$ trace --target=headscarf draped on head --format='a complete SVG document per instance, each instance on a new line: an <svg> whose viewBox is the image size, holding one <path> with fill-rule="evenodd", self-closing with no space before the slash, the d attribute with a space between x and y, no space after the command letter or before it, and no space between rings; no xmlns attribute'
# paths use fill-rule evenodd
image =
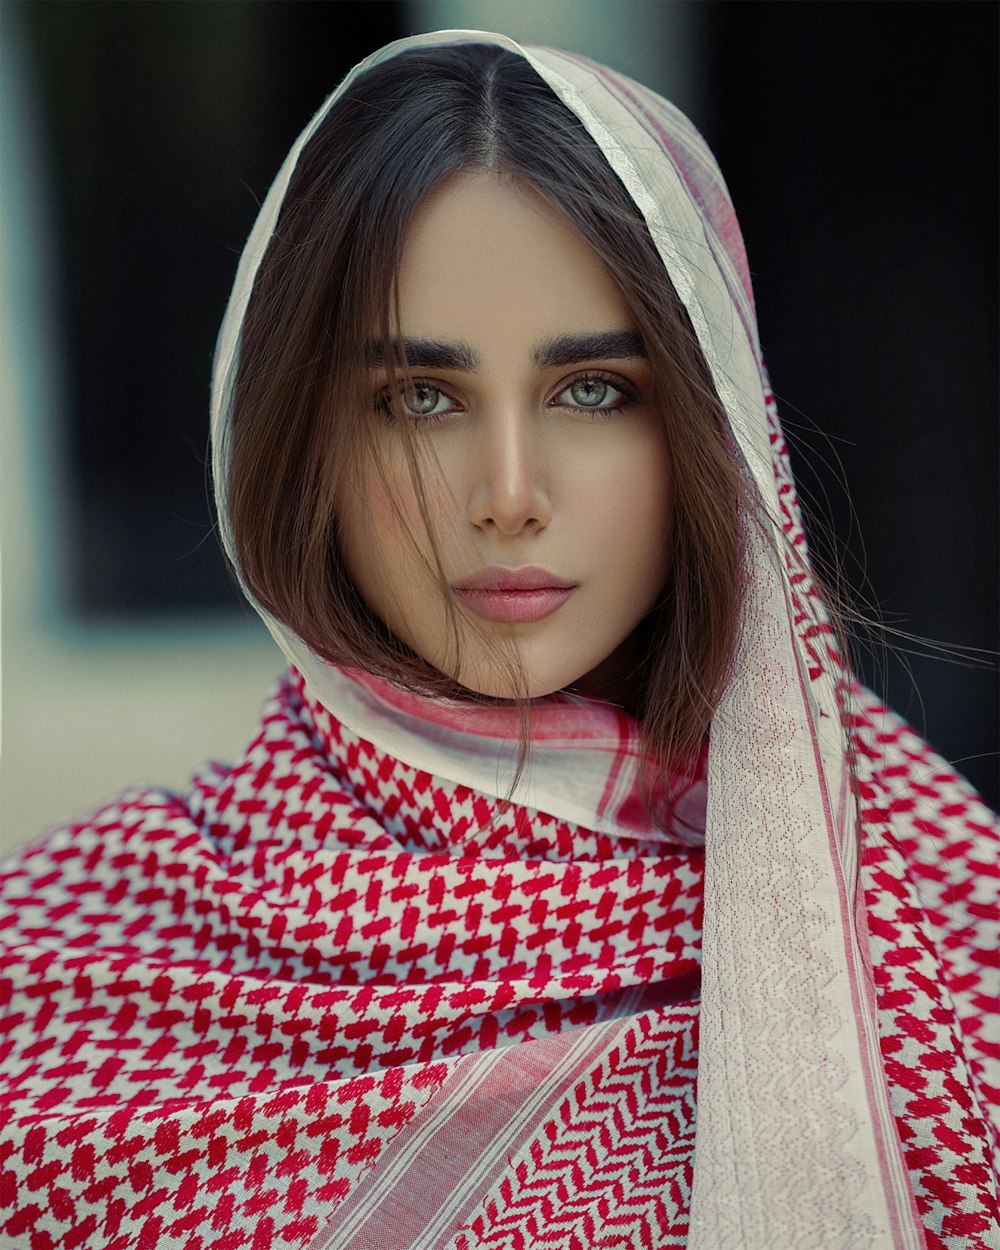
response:
<svg viewBox="0 0 1000 1250"><path fill-rule="evenodd" d="M639 209L695 331L742 464L773 534L747 526L749 576L737 665L713 720L706 772L675 806L672 827L651 827L635 801L636 734L623 713L566 697L542 702L525 792L506 808L512 723L503 710L436 702L322 661L279 621L261 614L294 667L242 762L203 770L184 799L137 791L35 848L10 874L16 924L32 927L17 962L24 1038L55 1036L55 1085L24 1057L14 1170L60 1229L58 1187L71 1191L72 1219L102 1218L101 1196L129 1183L164 1245L261 1244L344 1247L659 1246L897 1250L992 1243L997 1047L985 1039L990 902L978 883L998 845L988 815L961 780L849 678L810 574L787 456L760 352L749 272L732 205L715 161L688 120L654 93L584 58L481 32L445 31L392 43L354 69L299 137L272 186L247 244L219 339L211 407L216 491L223 542L237 562L226 502L233 386L246 307L300 153L344 90L365 70L416 46L491 42L524 57L591 135ZM51 883L56 864L82 856L89 903ZM30 979L58 984L43 1022ZM120 1223L101 1245L139 1245Z"/></svg>

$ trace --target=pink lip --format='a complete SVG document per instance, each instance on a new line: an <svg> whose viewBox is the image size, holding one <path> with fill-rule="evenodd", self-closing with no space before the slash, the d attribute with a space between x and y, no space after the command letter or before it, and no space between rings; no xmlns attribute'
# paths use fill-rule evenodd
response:
<svg viewBox="0 0 1000 1250"><path fill-rule="evenodd" d="M577 587L574 583L539 568L510 569L491 565L452 587L454 592L464 604L481 617L491 621L513 623L528 623L541 620L552 614L567 601Z"/></svg>

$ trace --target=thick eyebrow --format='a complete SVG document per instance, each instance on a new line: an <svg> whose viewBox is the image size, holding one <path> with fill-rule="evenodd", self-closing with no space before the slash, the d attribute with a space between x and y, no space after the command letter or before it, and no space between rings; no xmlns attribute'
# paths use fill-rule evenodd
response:
<svg viewBox="0 0 1000 1250"><path fill-rule="evenodd" d="M392 339L390 344L394 362L398 366L402 366L404 355L409 367L452 370L467 372L474 372L480 365L478 354L467 343L461 342L452 343L429 339L407 337L401 340ZM382 341L373 340L368 345L366 351L367 364L371 367L380 367L385 365L385 353Z"/></svg>
<svg viewBox="0 0 1000 1250"><path fill-rule="evenodd" d="M561 335L542 342L532 353L533 362L540 368L567 366L588 360L645 358L647 354L640 335L630 331L610 331L597 333ZM478 353L466 342L447 342L430 339L405 337L401 340L392 339L390 345L395 363L401 366L404 353L410 367L474 372L481 365ZM367 346L365 359L372 368L385 366L384 344L374 339Z"/></svg>
<svg viewBox="0 0 1000 1250"><path fill-rule="evenodd" d="M613 331L600 333L559 336L548 340L535 349L533 356L535 364L540 368L571 365L587 360L645 358L647 354L642 339L638 334L628 331Z"/></svg>

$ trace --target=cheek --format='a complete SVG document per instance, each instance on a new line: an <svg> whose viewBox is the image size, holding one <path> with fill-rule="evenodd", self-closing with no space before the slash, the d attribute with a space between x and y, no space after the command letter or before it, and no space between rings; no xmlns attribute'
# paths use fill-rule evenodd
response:
<svg viewBox="0 0 1000 1250"><path fill-rule="evenodd" d="M394 556L398 552L408 510L406 502L400 497L398 485L391 482L386 484L373 472L356 489L340 509L339 534L348 574L369 605L381 613L384 594L391 587L397 576L393 568Z"/></svg>
<svg viewBox="0 0 1000 1250"><path fill-rule="evenodd" d="M661 451L659 458L646 462L645 473L641 476L634 489L634 505L638 524L647 539L646 545L665 562L669 562L670 540L673 516L674 484L672 471L666 451Z"/></svg>
<svg viewBox="0 0 1000 1250"><path fill-rule="evenodd" d="M373 469L341 509L339 520L340 541L348 575L366 602L390 627L400 631L403 620L410 620L418 607L428 601L429 590L427 579L435 580L428 570L433 564L432 549L417 496L405 464L397 468L389 467L384 479ZM432 495L427 501L433 522L435 518L435 502Z"/></svg>
<svg viewBox="0 0 1000 1250"><path fill-rule="evenodd" d="M669 457L661 438L618 449L620 454L607 457L597 471L592 471L579 499L580 512L586 516L593 540L606 552L623 579L643 578L657 581L656 594L666 576L670 559L670 534L674 493L673 478Z"/></svg>

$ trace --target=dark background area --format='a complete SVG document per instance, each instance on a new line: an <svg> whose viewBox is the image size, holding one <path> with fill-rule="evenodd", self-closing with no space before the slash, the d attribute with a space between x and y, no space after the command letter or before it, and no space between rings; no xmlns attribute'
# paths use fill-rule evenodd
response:
<svg viewBox="0 0 1000 1250"><path fill-rule="evenodd" d="M70 401L67 430L74 523L66 538L67 598L71 610L89 617L111 614L183 614L195 609L232 609L238 602L211 528L207 480L209 384L214 343L241 252L258 208L292 140L340 78L370 51L402 34L402 5L391 3L325 4L260 0L252 3L96 0L65 2L35 0L21 5L36 69L52 164Z"/></svg>
<svg viewBox="0 0 1000 1250"><path fill-rule="evenodd" d="M953 649L998 647L997 360L997 7L989 3L758 3L706 0L697 7L707 53L702 126L724 169L746 235L765 349L804 496L816 501L813 545L829 560L828 530L846 545L843 569L864 614ZM33 0L19 5L34 62L54 191L70 402L65 433L70 451L67 607L85 618L239 610L212 532L206 482L208 386L214 340L239 255L258 205L295 134L346 70L375 47L409 31L404 3L219 2L61 3ZM994 656L975 669L891 650L911 646L892 635L861 631L859 658L865 677L997 804L997 675Z"/></svg>
<svg viewBox="0 0 1000 1250"><path fill-rule="evenodd" d="M816 504L810 541L828 561L832 553L823 531L834 533L843 549L841 564L859 610L891 631L858 629L857 661L865 679L997 804L1000 701L995 654L1000 646L997 343L997 78L998 6L982 3L724 3L709 5L715 103L704 125L731 190L747 243L764 348L803 498ZM977 667L959 666L893 633L892 629L935 641L960 658L962 648L983 648Z"/></svg>

